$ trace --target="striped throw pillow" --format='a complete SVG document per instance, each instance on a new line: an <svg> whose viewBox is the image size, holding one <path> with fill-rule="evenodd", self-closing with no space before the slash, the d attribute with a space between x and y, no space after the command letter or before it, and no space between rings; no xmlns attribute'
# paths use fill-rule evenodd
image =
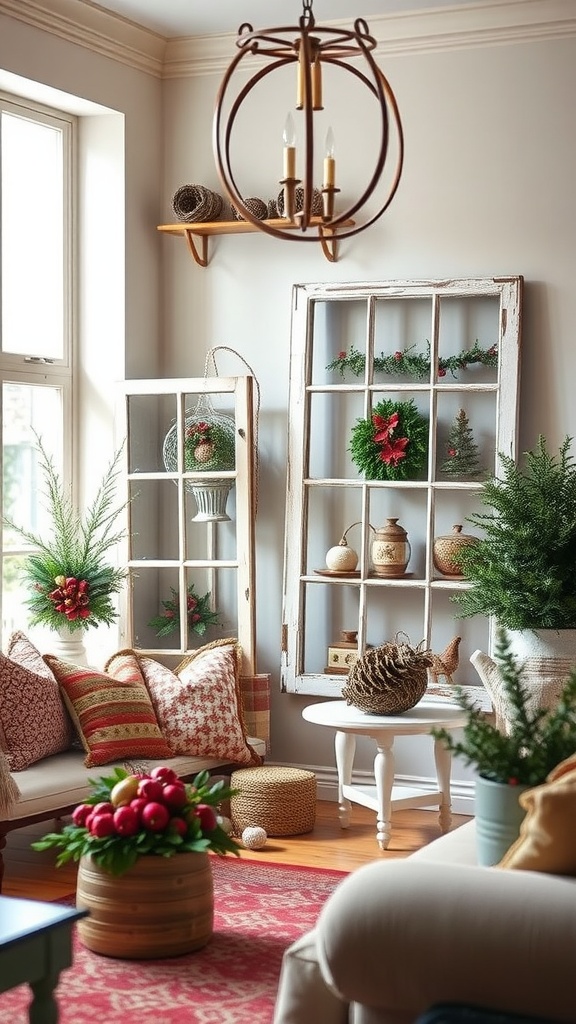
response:
<svg viewBox="0 0 576 1024"><path fill-rule="evenodd" d="M115 665L114 676L88 668L69 664L52 655L45 655L44 659L56 678L64 701L75 724L87 755L84 762L87 767L93 767L130 757L157 759L173 757L172 751L161 731L135 655L130 652L120 652L111 659Z"/></svg>

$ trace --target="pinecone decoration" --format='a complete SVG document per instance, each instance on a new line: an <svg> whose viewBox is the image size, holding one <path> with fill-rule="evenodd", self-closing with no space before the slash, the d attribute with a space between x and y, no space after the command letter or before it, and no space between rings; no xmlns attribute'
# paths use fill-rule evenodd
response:
<svg viewBox="0 0 576 1024"><path fill-rule="evenodd" d="M342 693L347 702L364 711L375 714L388 715L399 714L415 706L425 693L428 680L427 670L432 664L431 651L415 649L407 642L388 641L384 645L370 649L353 665Z"/></svg>
<svg viewBox="0 0 576 1024"><path fill-rule="evenodd" d="M201 441L194 449L194 457L197 462L203 464L208 462L212 459L214 452L214 443L206 441Z"/></svg>

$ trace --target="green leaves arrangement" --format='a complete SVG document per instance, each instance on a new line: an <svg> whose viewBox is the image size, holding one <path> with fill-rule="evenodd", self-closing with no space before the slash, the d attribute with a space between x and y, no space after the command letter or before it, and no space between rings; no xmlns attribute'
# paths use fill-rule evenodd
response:
<svg viewBox="0 0 576 1024"><path fill-rule="evenodd" d="M484 535L478 543L462 549L461 564L464 578L473 584L472 588L454 596L462 617L478 614L495 616L501 625L511 629L534 628L576 629L576 466L570 452L572 438L566 437L556 457L548 452L545 439L541 435L536 448L524 454L524 466L518 465L509 457L502 455L503 478L491 477L482 485L481 502L491 511L472 515L466 520L482 530Z"/></svg>
<svg viewBox="0 0 576 1024"><path fill-rule="evenodd" d="M381 401L375 405L370 418L358 420L352 430L350 449L352 460L368 480L410 480L418 477L425 465L428 453L428 423L411 398L408 402Z"/></svg>
<svg viewBox="0 0 576 1024"><path fill-rule="evenodd" d="M110 598L120 591L127 574L126 570L108 565L104 555L125 536L125 529L114 529L114 524L130 502L114 506L114 498L120 467L121 447L116 453L100 484L93 502L83 516L65 493L52 458L36 434L40 470L44 477L44 496L52 523L52 534L47 540L20 526L11 517L3 516L3 523L36 549L27 557L22 570L23 578L30 591L25 602L30 611L30 625L42 624L55 629L67 625L72 631L114 622L119 616Z"/></svg>
<svg viewBox="0 0 576 1024"><path fill-rule="evenodd" d="M58 867L70 861L78 862L82 856L91 855L97 864L114 875L124 874L140 856L149 855L168 857L181 853L212 851L219 854L232 853L238 854L238 845L218 823L212 828L206 828L206 819L212 824L217 820L212 811L207 817L204 808L217 808L222 800L229 797L233 792L222 780L212 785L208 771L204 771L197 775L191 784L186 785L186 803L173 812L173 816L165 828L155 831L142 825L130 835L114 833L103 836L92 834L87 826L74 823L64 826L60 832L48 834L31 846L37 851L56 848L61 850L55 861ZM115 785L134 777L122 768L115 768L112 775L91 781L92 793L86 802L87 806L110 805ZM176 817L188 825L185 833L178 831L173 822ZM86 805L80 805L74 813L83 811ZM118 802L116 810L126 805Z"/></svg>
<svg viewBox="0 0 576 1024"><path fill-rule="evenodd" d="M374 356L373 364L374 370L394 375L399 374L410 376L420 379L429 379L431 370L430 343L426 342L426 353L414 352L415 345L397 351L389 355ZM495 344L488 349L482 349L477 340L471 348L453 356L438 359L438 377L444 377L448 371L455 378L457 371L475 363L495 368L498 364L498 353ZM337 370L343 376L347 369L355 376L363 376L365 372L365 356L352 345L349 350L340 352L335 360L326 366L326 370Z"/></svg>
<svg viewBox="0 0 576 1024"><path fill-rule="evenodd" d="M506 735L498 730L460 687L455 686L456 700L460 707L468 713L468 721L464 727L462 740L454 741L451 733L444 729L432 729L434 737L441 740L451 753L462 758L467 765L473 765L480 775L492 781L533 786L543 783L551 770L576 751L576 668L572 672L552 712L541 708L529 714L526 709L528 694L522 683L521 673L511 653L503 631L499 631L496 644L496 657L502 677L504 690L509 701L510 733Z"/></svg>
<svg viewBox="0 0 576 1024"><path fill-rule="evenodd" d="M210 605L211 592L209 592L200 597L196 593L195 588L192 583L188 588L187 595L187 608L188 626L190 630L201 636L204 635L208 626L219 624L219 613L211 610ZM168 636L179 628L180 618L179 595L175 588L171 588L172 599L162 600L163 611L148 622L149 626L155 629L158 637Z"/></svg>

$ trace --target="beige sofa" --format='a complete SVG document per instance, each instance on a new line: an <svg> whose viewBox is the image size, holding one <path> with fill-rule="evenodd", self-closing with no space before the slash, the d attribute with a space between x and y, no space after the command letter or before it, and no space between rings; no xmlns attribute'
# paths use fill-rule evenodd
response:
<svg viewBox="0 0 576 1024"><path fill-rule="evenodd" d="M449 1003L465 1004L571 1024L576 1023L576 879L539 872L475 866L474 822L470 821L403 860L378 860L351 873L338 887L322 909L315 929L291 945L284 957L273 1024L412 1024L431 1006Z"/></svg>

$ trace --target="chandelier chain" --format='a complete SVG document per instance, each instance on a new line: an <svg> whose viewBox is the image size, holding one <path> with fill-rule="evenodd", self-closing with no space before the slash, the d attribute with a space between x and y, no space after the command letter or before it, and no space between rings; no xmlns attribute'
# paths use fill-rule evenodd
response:
<svg viewBox="0 0 576 1024"><path fill-rule="evenodd" d="M312 4L313 0L303 0L303 11L301 19L301 28L314 26L314 18L312 8Z"/></svg>

